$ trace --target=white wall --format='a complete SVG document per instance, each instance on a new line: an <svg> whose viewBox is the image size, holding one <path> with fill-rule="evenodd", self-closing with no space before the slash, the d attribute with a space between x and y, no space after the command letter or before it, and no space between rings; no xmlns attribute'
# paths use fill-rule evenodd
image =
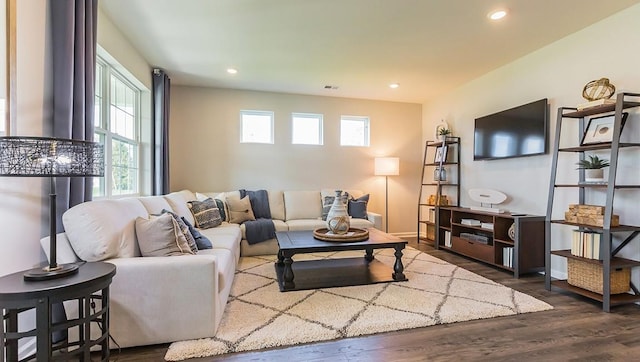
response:
<svg viewBox="0 0 640 362"><path fill-rule="evenodd" d="M395 156L400 158L400 176L389 177L389 230L394 233L416 233L417 217L417 198L422 150L421 137L421 105L415 104L234 90L172 86L170 133L170 162L172 191L186 188L196 191L226 191L240 189L311 190L332 187L360 189L371 194L369 209L384 215L384 178L373 176L374 156ZM275 111L275 144L239 144L239 112L244 109ZM319 113L324 115L324 146L291 145L291 112ZM340 115L369 116L371 125L371 147L340 147L339 142Z"/></svg>
<svg viewBox="0 0 640 362"><path fill-rule="evenodd" d="M553 146L557 108L563 106L571 107L584 102L581 96L583 86L589 81L603 77L609 78L619 91L640 92L640 50L636 45L640 43L640 5L636 5L483 76L451 92L423 105L423 139L431 139L434 127L440 119L445 119L452 126L454 133L462 138L462 206L469 206L473 204L466 193L468 189L479 187L499 190L509 195L509 200L501 206L511 211L543 215L546 213L550 175L551 153L541 156L503 160L473 161L473 128L475 118L543 98L549 98L551 127L550 136L550 152ZM621 222L640 226L640 214L637 208L640 197L640 191L618 191L613 213L621 215ZM637 152L624 152L618 175L625 180L635 177L635 184L640 183L640 156ZM562 218L566 203L577 201L577 191L559 190L557 194L554 218ZM636 110L625 126L623 138L635 135L636 143L640 138L640 116ZM559 171L558 178L577 181L574 160L565 158L564 168ZM554 230L554 246L564 245L568 249L568 236L562 234L568 232ZM566 273L564 261L553 257L552 265L553 275ZM624 253L640 260L640 245L636 240ZM561 136L564 143L578 139L577 132ZM601 193L587 202L603 202ZM635 282L639 280L636 269Z"/></svg>

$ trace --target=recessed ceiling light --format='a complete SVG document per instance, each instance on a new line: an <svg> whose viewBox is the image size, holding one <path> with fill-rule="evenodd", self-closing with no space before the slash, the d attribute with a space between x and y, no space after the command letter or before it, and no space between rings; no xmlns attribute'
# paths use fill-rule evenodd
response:
<svg viewBox="0 0 640 362"><path fill-rule="evenodd" d="M232 74L237 74L238 72L238 70L234 68L228 68L227 71L227 73Z"/></svg>
<svg viewBox="0 0 640 362"><path fill-rule="evenodd" d="M499 10L497 10L490 12L487 16L492 20L499 20L503 18L507 15L507 11L503 9Z"/></svg>
<svg viewBox="0 0 640 362"><path fill-rule="evenodd" d="M395 89L399 87L399 84L397 83L393 83L389 84L389 87L393 89Z"/></svg>

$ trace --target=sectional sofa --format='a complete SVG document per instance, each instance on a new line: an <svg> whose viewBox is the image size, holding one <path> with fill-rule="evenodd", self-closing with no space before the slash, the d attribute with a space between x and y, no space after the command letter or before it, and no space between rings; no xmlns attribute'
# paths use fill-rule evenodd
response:
<svg viewBox="0 0 640 362"><path fill-rule="evenodd" d="M75 206L63 214L64 233L57 234L57 263L106 261L115 265L117 270L110 289L110 333L121 348L209 337L215 336L229 295L240 255L256 255L277 254L278 248L275 238L254 244L247 243L244 226L224 221L217 227L197 230L211 241L212 247L182 256L142 256L136 229L136 220L160 214L165 210L171 211L195 226L195 219L188 206L189 201L213 197L223 202L240 197L239 191L217 193L194 193L188 189L167 195L92 201ZM326 225L321 218L324 196L333 195L335 190L309 191L273 191L268 191L269 207L276 231L299 230L311 230ZM352 219L352 226L362 228L381 227L381 215L369 212L366 219ZM77 303L65 303L67 314L73 317L77 312ZM49 237L40 240L43 248L48 253ZM353 189L350 194L357 197L363 193Z"/></svg>

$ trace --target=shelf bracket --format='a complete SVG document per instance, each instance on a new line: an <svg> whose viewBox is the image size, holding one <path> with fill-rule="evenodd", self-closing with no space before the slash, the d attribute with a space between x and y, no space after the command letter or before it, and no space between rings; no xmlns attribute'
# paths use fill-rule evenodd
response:
<svg viewBox="0 0 640 362"><path fill-rule="evenodd" d="M612 251L611 255L612 257L616 255L620 251L630 242L640 233L640 231L634 231L614 250Z"/></svg>

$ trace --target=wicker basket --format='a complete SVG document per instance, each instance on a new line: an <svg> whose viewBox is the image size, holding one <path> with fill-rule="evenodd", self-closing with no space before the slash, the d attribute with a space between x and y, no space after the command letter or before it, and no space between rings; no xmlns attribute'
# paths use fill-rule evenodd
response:
<svg viewBox="0 0 640 362"><path fill-rule="evenodd" d="M568 261L568 284L585 289L598 294L603 294L603 269L602 265L569 258ZM620 269L612 269L610 275L610 286L611 294L618 294L628 292L630 288L630 279L631 277L630 268L622 268Z"/></svg>

